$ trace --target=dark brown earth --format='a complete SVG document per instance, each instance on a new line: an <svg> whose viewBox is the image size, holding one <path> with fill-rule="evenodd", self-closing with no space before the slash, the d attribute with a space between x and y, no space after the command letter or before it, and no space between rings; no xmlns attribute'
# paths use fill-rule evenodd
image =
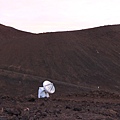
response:
<svg viewBox="0 0 120 120"><path fill-rule="evenodd" d="M83 30L63 32L46 33L38 34L34 34L21 31L15 29L10 27L6 26L0 24L0 120L37 120L41 119L50 120L75 120L79 119L84 120L120 120L120 25L116 25L106 26L95 28ZM37 96L38 87L42 86L42 82L46 79L52 81L56 88L55 94L50 95L50 99L38 99Z"/></svg>

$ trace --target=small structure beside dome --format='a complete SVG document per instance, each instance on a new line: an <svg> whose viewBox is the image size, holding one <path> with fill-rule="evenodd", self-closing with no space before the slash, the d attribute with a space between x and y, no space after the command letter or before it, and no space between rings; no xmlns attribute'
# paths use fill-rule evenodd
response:
<svg viewBox="0 0 120 120"><path fill-rule="evenodd" d="M49 94L53 94L55 92L55 88L52 82L46 80L46 81L43 82L43 87L39 87L38 92L38 98L46 98L50 97Z"/></svg>

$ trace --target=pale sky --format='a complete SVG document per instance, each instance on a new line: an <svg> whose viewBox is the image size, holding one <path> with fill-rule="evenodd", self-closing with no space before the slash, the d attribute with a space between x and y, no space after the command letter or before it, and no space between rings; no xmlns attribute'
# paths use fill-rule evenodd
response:
<svg viewBox="0 0 120 120"><path fill-rule="evenodd" d="M64 31L79 30L84 29L101 26L108 25L116 24L120 24L120 0L0 0L0 23L9 26L13 27L17 29L34 33L50 32L59 31Z"/></svg>

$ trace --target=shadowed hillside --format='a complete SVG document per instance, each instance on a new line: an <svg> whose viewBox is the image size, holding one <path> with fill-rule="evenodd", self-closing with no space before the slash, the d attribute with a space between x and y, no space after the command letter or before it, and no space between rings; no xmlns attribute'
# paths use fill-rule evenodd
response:
<svg viewBox="0 0 120 120"><path fill-rule="evenodd" d="M120 25L100 27L84 30L79 31L59 32L51 33L37 34L33 34L20 31L14 29L6 26L0 25L0 68L6 70L35 75L46 78L54 79L56 80L74 84L88 86L102 86L102 88L107 88L105 87L111 88L115 90L120 90Z"/></svg>
<svg viewBox="0 0 120 120"><path fill-rule="evenodd" d="M0 25L0 120L37 120L41 119L48 120L75 120L79 119L86 120L120 120L120 25L108 26L101 27L77 31L59 32L38 34L34 34L21 31L17 30L13 28L2 25ZM55 94L51 95L49 99L37 99L38 86L42 86L42 82L47 79L54 83L56 90Z"/></svg>

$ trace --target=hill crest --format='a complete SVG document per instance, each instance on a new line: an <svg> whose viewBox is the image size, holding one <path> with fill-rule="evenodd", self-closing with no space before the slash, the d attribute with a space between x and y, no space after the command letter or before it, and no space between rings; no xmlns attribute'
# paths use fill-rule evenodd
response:
<svg viewBox="0 0 120 120"><path fill-rule="evenodd" d="M59 32L37 34L33 34L20 31L4 26L0 25L0 64L0 68L3 69L18 72L27 73L39 76L65 82L68 83L86 86L102 86L103 89L107 87L111 89L115 89L116 91L120 90L120 60L120 25L107 26L94 28L83 30Z"/></svg>

